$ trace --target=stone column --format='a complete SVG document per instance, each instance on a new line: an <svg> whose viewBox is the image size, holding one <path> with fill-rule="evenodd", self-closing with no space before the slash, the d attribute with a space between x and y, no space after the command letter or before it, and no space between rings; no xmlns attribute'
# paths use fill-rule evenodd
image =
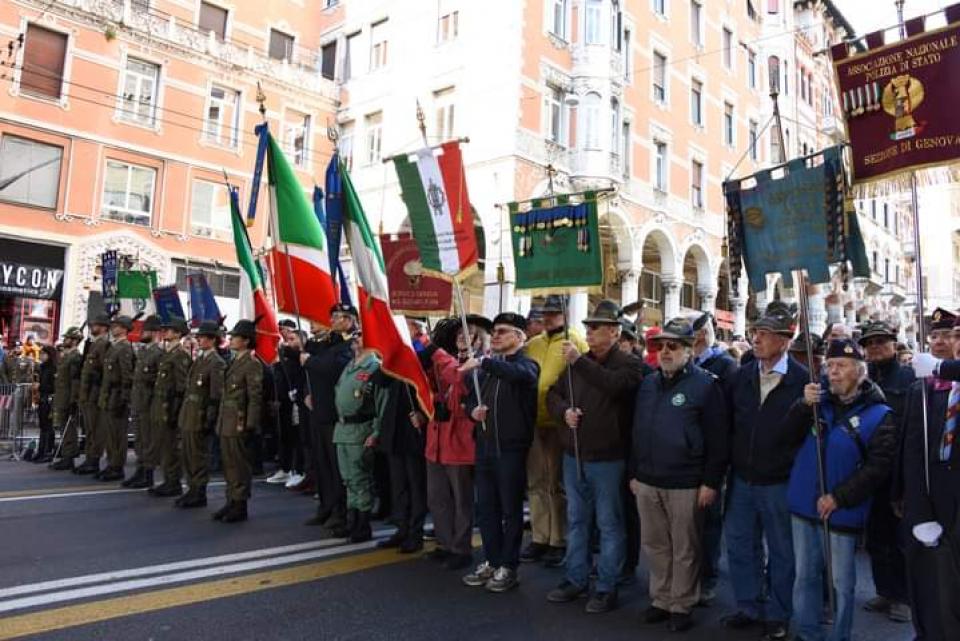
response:
<svg viewBox="0 0 960 641"><path fill-rule="evenodd" d="M569 326L572 330L575 328L582 332L582 322L587 316L589 312L588 306L589 302L588 294L584 292L571 294L568 304L568 311Z"/></svg>
<svg viewBox="0 0 960 641"><path fill-rule="evenodd" d="M679 315L680 311L680 298L682 282L679 278L662 279L662 286L664 290L665 297L664 310L664 323Z"/></svg>
<svg viewBox="0 0 960 641"><path fill-rule="evenodd" d="M828 315L825 301L825 297L821 290L821 286L814 286L810 288L809 299L809 309L810 317L809 321L811 333L822 335L826 328Z"/></svg>
<svg viewBox="0 0 960 641"><path fill-rule="evenodd" d="M733 335L746 337L746 317L747 299L743 297L731 299L734 316L734 324Z"/></svg>
<svg viewBox="0 0 960 641"><path fill-rule="evenodd" d="M626 270L621 273L621 295L620 306L624 307L629 304L636 302L639 298L639 286L640 272L636 270Z"/></svg>
<svg viewBox="0 0 960 641"><path fill-rule="evenodd" d="M696 288L701 300L700 311L714 313L716 309L716 305L717 289L713 287L705 287L701 286Z"/></svg>

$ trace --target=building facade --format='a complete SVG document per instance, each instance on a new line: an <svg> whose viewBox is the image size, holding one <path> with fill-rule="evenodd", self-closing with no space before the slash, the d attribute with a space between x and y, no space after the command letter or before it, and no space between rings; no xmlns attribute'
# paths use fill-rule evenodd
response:
<svg viewBox="0 0 960 641"><path fill-rule="evenodd" d="M0 74L0 331L11 340L33 333L43 341L54 339L65 325L82 323L101 303L100 254L107 249L118 249L123 265L156 271L161 284L176 283L185 291L187 272L205 271L229 323L237 319L239 287L225 178L239 188L242 202L249 198L257 139L252 128L261 122L257 99L261 86L271 130L282 144L307 189L322 173L331 152L325 125L335 117L337 94L332 80L324 77L320 38L331 12L321 3L298 1L241 2L194 0L13 0L0 4L0 31L5 55ZM261 246L267 223L265 190L261 190L260 213L251 229L254 246Z"/></svg>

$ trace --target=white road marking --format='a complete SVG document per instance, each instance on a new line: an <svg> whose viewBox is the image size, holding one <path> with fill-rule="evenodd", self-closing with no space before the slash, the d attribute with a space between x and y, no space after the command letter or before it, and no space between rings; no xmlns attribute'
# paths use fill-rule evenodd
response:
<svg viewBox="0 0 960 641"><path fill-rule="evenodd" d="M0 503L9 502L17 502L35 500L63 498L68 498L90 496L100 496L113 494L134 493L143 493L148 490L145 489L115 488L106 488L102 490L93 490L77 492L71 492L39 494L0 498ZM208 483L208 487L225 486L225 481L216 481Z"/></svg>

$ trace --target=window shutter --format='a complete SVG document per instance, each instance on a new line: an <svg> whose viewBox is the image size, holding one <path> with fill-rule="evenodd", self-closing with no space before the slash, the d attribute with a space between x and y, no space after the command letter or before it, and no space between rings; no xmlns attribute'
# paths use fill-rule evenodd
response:
<svg viewBox="0 0 960 641"><path fill-rule="evenodd" d="M26 93L59 99L62 92L62 82L67 42L66 35L31 24L27 28L21 78L21 90Z"/></svg>
<svg viewBox="0 0 960 641"><path fill-rule="evenodd" d="M336 64L336 52L337 54L336 40L320 48L322 60L321 65L321 76L330 80L335 80Z"/></svg>
<svg viewBox="0 0 960 641"><path fill-rule="evenodd" d="M199 21L198 26L205 34L212 30L220 40L224 40L225 36L227 17L227 10L223 8L205 2L201 2Z"/></svg>

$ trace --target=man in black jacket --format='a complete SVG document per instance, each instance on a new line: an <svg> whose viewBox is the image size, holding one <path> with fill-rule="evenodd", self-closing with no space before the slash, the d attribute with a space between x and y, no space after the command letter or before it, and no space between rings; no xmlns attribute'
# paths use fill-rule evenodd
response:
<svg viewBox="0 0 960 641"><path fill-rule="evenodd" d="M303 402L305 395L305 383L304 368L300 361L305 335L298 331L293 321L285 320L279 323L284 340L279 351L279 360L272 365L274 384L279 413L279 424L278 443L279 465L277 471L265 481L270 484L281 484L291 489L305 479L305 451L302 441L302 426L307 423L308 412Z"/></svg>
<svg viewBox="0 0 960 641"><path fill-rule="evenodd" d="M909 622L911 618L907 585L905 561L902 549L901 520L893 511L891 486L893 478L889 477L876 491L866 526L866 548L870 557L873 578L877 596L864 605L867 610L885 614L895 622ZM900 364L897 358L897 328L883 321L870 321L861 326L859 344L864 348L870 380L879 386L892 413L898 432L903 418L907 393L916 379L912 370Z"/></svg>
<svg viewBox="0 0 960 641"><path fill-rule="evenodd" d="M309 342L304 353L300 356L310 388L309 409L315 473L320 500L316 515L307 521L307 525L322 525L321 537L342 537L347 535L346 522L346 494L338 467L336 449L333 443L333 432L338 419L334 396L334 389L344 369L353 357L351 344L348 338L356 329L358 316L355 307L338 303L331 310L331 331L320 339Z"/></svg>
<svg viewBox="0 0 960 641"><path fill-rule="evenodd" d="M562 603L573 601L587 591L591 564L591 536L594 522L599 530L600 553L597 560L598 575L593 596L586 605L587 613L599 613L613 610L617 601L617 583L620 578L626 548L623 504L620 495L624 474L624 451L633 414L633 399L641 378L640 359L618 349L620 308L613 301L605 300L599 303L591 316L584 321L589 352L581 355L572 341L562 343L562 353L570 369L569 376L562 375L549 389L547 397L548 411L557 423L566 427L560 428L560 440L564 450L563 465L564 488L567 499L567 534L566 575L564 581L546 596L549 602Z"/></svg>
<svg viewBox="0 0 960 641"><path fill-rule="evenodd" d="M532 440L537 408L538 365L523 352L526 322L524 316L506 311L495 318L491 346L494 356L471 357L461 366L460 371L467 374L479 370L481 398L472 397L469 403L471 417L475 421L476 449L475 485L478 497L477 510L485 559L474 571L462 579L467 586L483 586L490 592L504 592L516 586L523 527L523 503L526 484L526 459Z"/></svg>
<svg viewBox="0 0 960 641"><path fill-rule="evenodd" d="M788 412L809 381L808 371L788 356L787 350L795 332L795 323L792 310L778 300L769 304L764 315L754 325L753 348L755 360L741 367L726 385L732 425L731 448L732 472L725 521L725 529L730 573L738 608L736 613L721 620L729 627L741 629L763 622L765 637L772 640L785 639L792 610L792 597L795 575L791 520L787 502L787 483L793 463L793 454L782 447L782 434ZM770 592L768 601L761 601L762 558L758 555L756 542L761 532L767 543Z"/></svg>
<svg viewBox="0 0 960 641"><path fill-rule="evenodd" d="M636 497L641 524L641 545L650 562L649 590L652 603L642 617L647 624L669 620L669 629L679 632L691 628L691 610L699 600L701 532L703 514L717 499L726 469L728 456L728 423L726 403L716 376L692 364L693 327L687 319L677 318L668 322L654 339L660 348L660 370L644 380L637 395L633 426L633 450L631 470L631 488Z"/></svg>

